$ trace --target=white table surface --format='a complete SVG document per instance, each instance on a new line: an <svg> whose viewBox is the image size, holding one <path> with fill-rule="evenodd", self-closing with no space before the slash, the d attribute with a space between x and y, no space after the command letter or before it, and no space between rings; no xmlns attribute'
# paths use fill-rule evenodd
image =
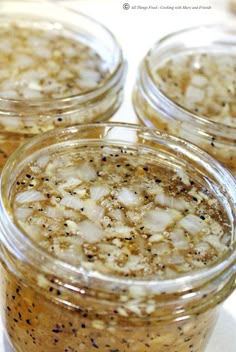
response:
<svg viewBox="0 0 236 352"><path fill-rule="evenodd" d="M65 1L51 0L57 3L85 13L104 23L117 37L122 47L129 66L125 91L125 99L123 105L113 118L114 121L122 121L137 122L131 104L131 93L138 64L149 48L158 38L168 33L182 28L213 23L224 23L236 25L236 18L228 10L228 0L63 0ZM236 352L236 290L224 304L219 320L206 352ZM186 10L182 9L178 10L155 10L138 8L139 6L146 7L151 5L176 7L174 6L211 6L210 10ZM2 327L0 322L0 352L3 352L2 337ZM131 8L128 10L123 9L123 3L129 3ZM132 9L132 6L136 6L136 9Z"/></svg>

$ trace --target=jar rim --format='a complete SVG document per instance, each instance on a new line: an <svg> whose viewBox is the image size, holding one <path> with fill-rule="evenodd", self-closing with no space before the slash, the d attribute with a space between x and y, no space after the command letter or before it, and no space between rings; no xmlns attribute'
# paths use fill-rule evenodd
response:
<svg viewBox="0 0 236 352"><path fill-rule="evenodd" d="M83 103L91 100L105 93L115 85L121 80L125 73L126 67L126 61L123 55L122 49L116 37L108 27L94 18L82 12L75 9L72 10L70 7L61 4L57 5L50 3L43 4L45 5L56 6L60 6L60 10L64 10L69 13L73 14L86 20L90 23L95 25L101 29L108 35L114 45L115 51L113 55L116 57L116 64L112 70L107 77L94 87L87 90L78 94L62 96L63 97L46 99L45 98L21 99L15 99L0 97L0 103L22 104L23 103L29 106L33 106L43 104L75 102ZM49 20L54 18L52 17L48 18L38 15L29 19L26 14L27 21L28 20L34 21L34 19L43 20ZM3 0L2 3L14 3L19 4L19 0ZM9 17L7 18L5 13L3 19L6 21ZM69 26L65 24L64 28L69 28ZM30 0L30 2L35 3L35 1ZM14 16L15 22L17 20ZM1 19L1 13L0 16Z"/></svg>
<svg viewBox="0 0 236 352"><path fill-rule="evenodd" d="M177 137L165 134L155 130L133 124L112 122L110 123L99 123L80 125L52 130L36 136L17 149L8 160L3 170L0 183L1 192L0 209L2 215L0 219L0 234L3 243L6 242L9 247L12 247L11 240L8 235L14 234L14 240L18 241L18 245L23 242L27 249L27 253L33 261L37 257L50 263L41 269L48 273L54 274L63 272L67 273L66 277L81 279L94 285L99 284L105 289L104 285L117 285L120 287L128 287L132 286L151 289L155 292L180 292L184 290L193 288L197 285L205 283L216 278L221 274L231 269L236 264L236 242L235 238L236 226L236 186L236 180L227 169L216 160L199 148L188 142ZM226 194L230 197L231 211L231 234L234 241L228 250L215 262L202 269L182 275L173 279L137 278L127 278L98 272L94 270L88 270L82 267L78 267L63 260L46 251L39 245L35 243L14 224L9 213L10 205L7 192L4 188L10 174L16 167L18 157L31 147L46 140L53 140L54 137L64 138L67 134L72 136L80 131L85 131L99 128L110 129L115 128L128 129L129 131L138 132L157 143L167 143L177 153L181 153L186 155L207 168L206 170L210 173L216 174L217 180L223 189L224 194ZM18 251L20 249L15 246L14 249ZM22 260L22 252L19 256Z"/></svg>
<svg viewBox="0 0 236 352"><path fill-rule="evenodd" d="M151 101L155 106L156 99L160 99L162 101L162 105L165 104L168 106L168 112L172 111L171 117L175 119L180 120L189 124L197 126L212 134L218 135L227 139L235 139L236 127L227 125L222 123L211 120L201 115L196 114L170 99L167 95L160 90L156 84L150 65L150 59L155 51L157 51L159 48L170 40L177 38L179 36L198 31L206 32L207 31L214 31L222 33L232 33L236 34L236 29L232 26L225 24L212 24L208 25L204 25L185 28L168 34L157 40L154 44L148 51L140 65L138 81L145 85L145 91ZM142 74L146 74L147 78L145 84ZM217 37L213 37L211 41L217 40ZM151 96L149 96L148 92L149 88L151 92ZM198 37L204 40L204 36L200 36ZM236 35L235 37L235 49L236 47ZM199 46L201 48L201 42Z"/></svg>

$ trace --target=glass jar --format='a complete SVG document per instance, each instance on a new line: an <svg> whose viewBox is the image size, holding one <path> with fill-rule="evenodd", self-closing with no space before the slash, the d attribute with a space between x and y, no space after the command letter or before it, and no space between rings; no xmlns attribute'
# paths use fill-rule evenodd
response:
<svg viewBox="0 0 236 352"><path fill-rule="evenodd" d="M133 102L136 113L141 122L148 126L167 132L185 139L197 145L222 162L235 174L236 170L236 135L235 114L234 110L235 106L235 70L234 66L236 50L236 33L235 29L223 26L207 26L183 30L167 36L158 41L149 51L140 65L133 95ZM160 72L165 70L165 78Z"/></svg>
<svg viewBox="0 0 236 352"><path fill-rule="evenodd" d="M2 173L1 184L2 196L0 206L1 215L0 226L1 292L0 303L7 351L27 352L76 351L97 351L162 352L176 351L183 352L200 352L204 350L215 323L222 303L231 293L235 287L235 262L236 258L235 223L236 184L234 179L227 170L203 151L185 141L151 130L134 125L109 123L105 124L84 125L63 129L53 130L35 137L19 148L9 159ZM80 148L98 150L108 150L111 146L118 149L122 155L128 155L128 149L139 153L139 158L149 155L168 170L184 170L181 175L187 185L186 174L204 187L205 196L209 191L213 196L213 201L220 203L226 212L230 227L231 245L215 263L201 269L172 278L162 279L151 276L130 277L106 273L96 267L75 265L71 262L72 254L61 257L46 250L16 225L16 217L12 214L11 203L12 194L18 175L29 165L42 176L33 163L39 156L41 166L48 162L48 155L53 157L53 163L50 163L50 179L44 178L45 183L54 180L54 187L60 187L54 178L52 168L57 164L57 172L61 172L57 163L56 150L62 155L70 148ZM100 172L96 175L103 178L105 173ZM26 174L26 178L34 180L31 175ZM103 158L103 162L109 162L108 157ZM64 171L68 170L69 166L64 164ZM56 214L53 221L59 221ZM116 158L117 154L112 154L112 158ZM54 201L61 201L60 196ZM46 221L42 226L45 231ZM87 233L88 237L95 234Z"/></svg>
<svg viewBox="0 0 236 352"><path fill-rule="evenodd" d="M234 0L230 0L229 3L229 7L232 12L235 13L236 7L236 1Z"/></svg>
<svg viewBox="0 0 236 352"><path fill-rule="evenodd" d="M0 90L0 170L14 149L28 137L56 127L107 120L114 114L121 104L126 68L121 49L112 33L102 25L89 17L52 2L10 0L1 2L0 24L1 71Z"/></svg>

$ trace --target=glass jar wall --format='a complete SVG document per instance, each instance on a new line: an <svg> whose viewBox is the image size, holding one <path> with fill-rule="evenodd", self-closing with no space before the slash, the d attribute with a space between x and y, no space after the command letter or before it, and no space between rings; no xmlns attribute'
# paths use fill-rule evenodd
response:
<svg viewBox="0 0 236 352"><path fill-rule="evenodd" d="M185 141L146 128L122 124L93 124L50 131L35 137L16 151L9 159L2 173L1 186L2 197L0 205L1 215L0 223L1 295L0 301L7 349L19 352L70 351L92 351L96 349L103 352L120 351L131 352L156 351L203 352L216 321L221 304L235 288L235 221L236 183L230 173L206 153Z"/></svg>

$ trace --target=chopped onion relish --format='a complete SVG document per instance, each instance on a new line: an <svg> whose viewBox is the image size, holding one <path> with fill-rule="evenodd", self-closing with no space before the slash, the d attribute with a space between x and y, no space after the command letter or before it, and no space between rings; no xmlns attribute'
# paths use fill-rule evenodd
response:
<svg viewBox="0 0 236 352"><path fill-rule="evenodd" d="M226 213L213 195L183 170L168 169L152 154L139 152L133 149L124 149L116 147L88 146L41 156L26 167L17 178L11 203L16 224L35 242L54 255L75 265L112 275L135 277L154 277L162 279L171 278L203 268L215 261L226 251L230 243L230 228Z"/></svg>

